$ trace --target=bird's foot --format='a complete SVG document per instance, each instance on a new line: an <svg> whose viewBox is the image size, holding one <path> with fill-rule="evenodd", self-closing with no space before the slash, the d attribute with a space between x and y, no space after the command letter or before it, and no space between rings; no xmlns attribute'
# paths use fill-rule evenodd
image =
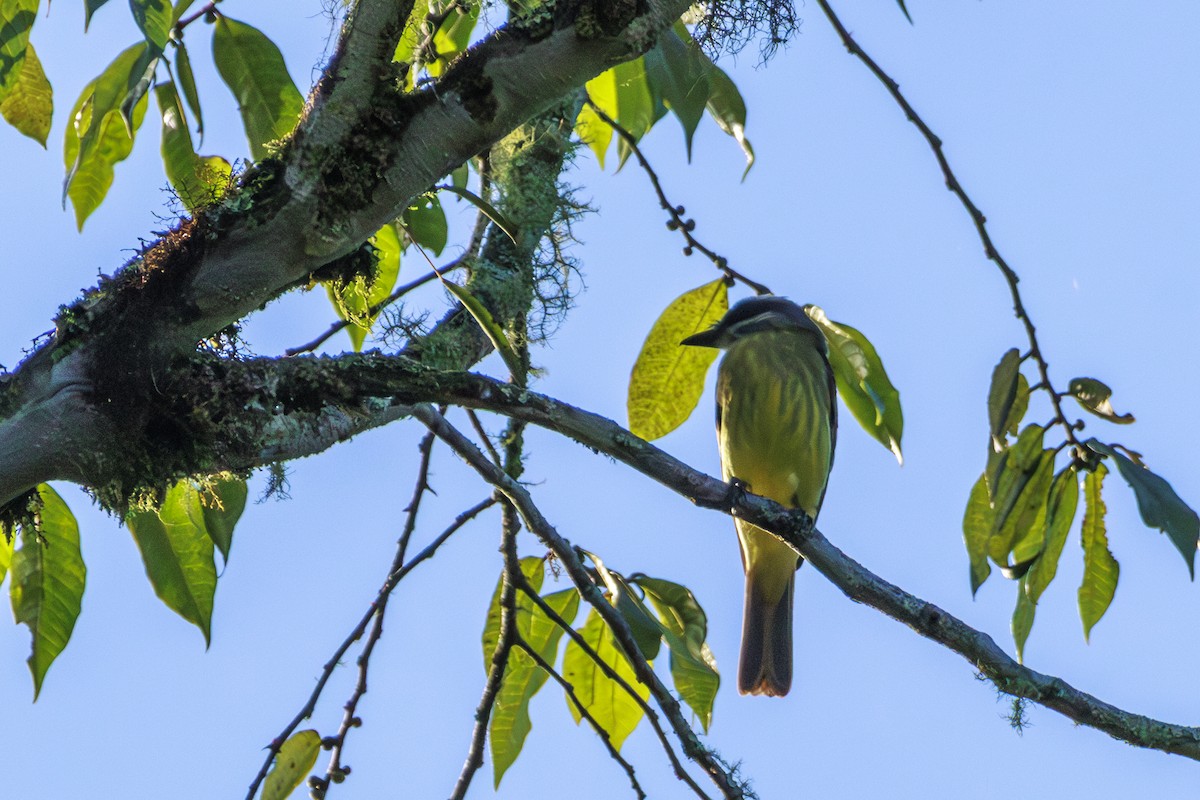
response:
<svg viewBox="0 0 1200 800"><path fill-rule="evenodd" d="M719 499L695 498L695 504L699 507L718 510L729 510L737 507L748 492L748 484L736 478L731 478L727 483L725 492Z"/></svg>

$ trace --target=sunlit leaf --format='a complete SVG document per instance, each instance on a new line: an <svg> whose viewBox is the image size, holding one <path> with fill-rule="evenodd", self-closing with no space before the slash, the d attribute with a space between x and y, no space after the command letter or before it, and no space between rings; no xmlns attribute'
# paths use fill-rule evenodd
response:
<svg viewBox="0 0 1200 800"><path fill-rule="evenodd" d="M615 66L588 82L586 88L589 99L638 141L654 123L654 103L648 86L644 58L639 58ZM577 131L582 139L592 147L603 169L604 155L611 137L598 136L595 127L607 125L585 106L585 112L581 112L583 128L577 119ZM622 165L632 151L624 140L618 137L618 153Z"/></svg>
<svg viewBox="0 0 1200 800"><path fill-rule="evenodd" d="M471 2L456 4L447 9L445 16L433 37L433 45L439 57L425 66L432 77L440 77L456 57L466 49L469 43L480 12L480 2L474 0Z"/></svg>
<svg viewBox="0 0 1200 800"><path fill-rule="evenodd" d="M2 585L11 563L17 536L15 533L10 537L6 536L0 531L0 585Z"/></svg>
<svg viewBox="0 0 1200 800"><path fill-rule="evenodd" d="M987 546L993 530L993 511L989 500L985 476L980 476L971 491L963 518L963 535L969 559L971 588L973 597L992 572L987 556Z"/></svg>
<svg viewBox="0 0 1200 800"><path fill-rule="evenodd" d="M303 781L315 764L321 748L321 737L317 731L309 729L295 733L284 742L273 760L271 769L264 780L262 789L261 800L285 800Z"/></svg>
<svg viewBox="0 0 1200 800"><path fill-rule="evenodd" d="M357 275L350 281L328 281L325 285L335 310L341 318L350 323L346 329L355 350L360 351L366 338L379 314L371 310L388 298L393 290L399 273L401 254L401 244L394 227L389 224L382 227L369 241L376 260L373 276Z"/></svg>
<svg viewBox="0 0 1200 800"><path fill-rule="evenodd" d="M219 73L237 100L253 158L257 162L268 155L267 143L286 137L295 126L303 107L303 98L290 77L278 47L258 29L222 15L217 19L213 36L213 57Z"/></svg>
<svg viewBox="0 0 1200 800"><path fill-rule="evenodd" d="M515 647L511 652L500 689L497 695L489 728L489 740L493 762L494 786L498 787L505 772L515 762L532 727L529 715L529 703L549 677L524 650ZM555 662L560 639L565 632L545 612L522 593L518 593L518 631L525 642L548 664ZM577 615L580 599L577 589L569 588L542 598L558 616L569 623Z"/></svg>
<svg viewBox="0 0 1200 800"><path fill-rule="evenodd" d="M502 614L501 600L504 580L503 573L496 585L488 610L482 637L483 665L485 673L490 672L493 656L500 638ZM524 576L534 591L540 591L544 578L545 560L538 557L525 557L520 560L520 567ZM518 603L522 596L518 591Z"/></svg>
<svg viewBox="0 0 1200 800"><path fill-rule="evenodd" d="M198 491L188 481L180 481L168 491L158 511L133 511L125 521L139 548L148 577L156 593L166 605L202 631L207 645L210 641L213 601L217 580L214 558L214 544L204 528L202 508Z"/></svg>
<svg viewBox="0 0 1200 800"><path fill-rule="evenodd" d="M568 641L563 663L563 677L573 687L576 697L603 730L607 732L614 748L619 750L624 741L644 716L644 709L621 685L606 675L589 654L572 639ZM630 665L603 619L593 608L579 633L600 659L628 684L644 703L650 690L638 681ZM568 706L577 724L583 716L568 698Z"/></svg>
<svg viewBox="0 0 1200 800"><path fill-rule="evenodd" d="M47 670L68 643L80 611L87 570L82 558L78 526L72 513L57 493L48 484L41 484L37 490L42 504L39 529L21 529L21 548L11 554L10 595L15 621L28 627L32 638L31 654L27 661L33 679L35 700L40 692Z"/></svg>
<svg viewBox="0 0 1200 800"><path fill-rule="evenodd" d="M1087 474L1084 484L1085 510L1081 532L1084 555L1084 573L1078 596L1081 618L1084 627L1085 639L1090 639L1090 631L1108 610L1114 596L1119 577L1119 565L1109 549L1105 521L1106 507L1102 497L1102 486L1107 470L1101 463L1095 471Z"/></svg>
<svg viewBox="0 0 1200 800"><path fill-rule="evenodd" d="M143 40L120 53L97 78L86 86L76 103L68 120L64 143L64 161L67 171L64 187L64 201L69 198L74 208L77 225L81 230L86 219L100 205L112 184L114 166L132 153L133 135L139 127L147 106L145 95L133 106L128 122L122 117L121 108L132 84L141 79L147 45Z"/></svg>
<svg viewBox="0 0 1200 800"><path fill-rule="evenodd" d="M711 723L714 703L720 680L716 662L707 643L707 617L690 590L683 586L669 581L638 575L633 579L645 592L658 614L665 638L671 653L670 666L675 689L698 717L706 733Z"/></svg>
<svg viewBox="0 0 1200 800"><path fill-rule="evenodd" d="M694 132L704 114L710 92L708 76L712 64L691 38L681 23L677 22L674 28L661 34L657 45L645 55L646 76L652 96L672 111L679 120L684 130L687 153L690 160ZM680 28L686 38L681 38Z"/></svg>
<svg viewBox="0 0 1200 800"><path fill-rule="evenodd" d="M1039 556L1045 543L1046 525L1049 512L1050 492L1054 477L1055 453L1051 448L1043 452L1031 477L1000 534L1001 538L1010 537L1011 547L1011 559L1014 564L1024 564Z"/></svg>
<svg viewBox="0 0 1200 800"><path fill-rule="evenodd" d="M682 346L680 342L687 337L712 327L728 311L728 287L724 279L720 278L683 294L672 301L655 322L645 340L632 370L627 400L630 431L645 439L653 440L665 435L681 425L695 409L703 392L706 373L718 354L714 348Z"/></svg>
<svg viewBox="0 0 1200 800"><path fill-rule="evenodd" d="M1193 578L1195 556L1200 535L1200 517L1175 492L1169 482L1152 472L1143 465L1138 464L1119 451L1092 438L1085 443L1089 448L1114 460L1122 476L1134 491L1143 522L1149 527L1158 529L1166 533L1183 557Z"/></svg>
<svg viewBox="0 0 1200 800"><path fill-rule="evenodd" d="M1097 416L1117 424L1131 424L1136 420L1132 414L1117 414L1112 407L1110 400L1112 392L1110 388L1101 381L1091 378L1075 378L1069 383L1068 393L1074 397L1084 409Z"/></svg>
<svg viewBox="0 0 1200 800"><path fill-rule="evenodd" d="M1055 576L1062 551L1077 510L1080 491L1077 472L1069 465L1056 476L1051 487L1044 545L1041 553L1027 575L1024 584L1031 601L1036 603Z"/></svg>
<svg viewBox="0 0 1200 800"><path fill-rule="evenodd" d="M1018 396L1018 377L1021 360L1019 352L1015 347L1005 353L993 371L988 397L988 408L989 428L996 449L1000 449L1003 445L1005 434L1009 426L1010 414Z"/></svg>
<svg viewBox="0 0 1200 800"><path fill-rule="evenodd" d="M40 0L0 0L0 100L4 99L17 83L24 66L30 33L37 16Z"/></svg>
<svg viewBox="0 0 1200 800"><path fill-rule="evenodd" d="M891 382L873 345L861 332L850 326L830 320L819 306L807 305L804 309L812 321L820 327L829 345L829 359L841 398L862 427L895 455L899 463L903 463L901 444L903 429L903 415L898 392Z"/></svg>
<svg viewBox="0 0 1200 800"><path fill-rule="evenodd" d="M22 68L16 81L6 93L0 93L0 115L21 133L39 142L45 147L51 125L53 109L53 95L52 88L32 45L26 49Z"/></svg>
<svg viewBox="0 0 1200 800"><path fill-rule="evenodd" d="M161 150L165 172L177 196L189 212L218 200L228 186L232 167L220 157L202 157L195 152L180 99L173 84L163 83L155 87L155 93L162 120L162 135Z"/></svg>

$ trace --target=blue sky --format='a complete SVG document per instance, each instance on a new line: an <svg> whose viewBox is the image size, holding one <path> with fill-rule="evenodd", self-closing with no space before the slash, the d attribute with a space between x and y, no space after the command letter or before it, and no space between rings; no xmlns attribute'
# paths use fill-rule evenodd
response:
<svg viewBox="0 0 1200 800"><path fill-rule="evenodd" d="M948 155L1014 269L1059 387L1078 374L1099 377L1114 388L1114 405L1139 417L1128 429L1089 419L1087 432L1134 448L1191 503L1200 505L1192 415L1200 381L1192 365L1194 308L1200 297L1200 161L1195 146L1198 7L1178 2L1132 13L1126 4L909 3L915 27L890 2L839 5L844 21L945 141ZM987 380L1001 353L1025 342L998 271L985 260L968 218L946 190L926 145L810 4L802 5L800 35L764 69L751 51L727 65L746 97L757 163L744 182L738 148L710 124L702 125L689 167L676 122L664 119L645 145L671 196L698 221L697 235L740 270L865 332L875 343L905 404L904 468L845 416L820 527L839 547L881 575L988 632L1007 650L1014 586L995 575L972 601L961 539L961 511L985 458ZM292 466L290 500L249 506L218 590L212 646L154 598L128 534L70 486L59 487L81 522L90 582L72 644L50 670L39 702L30 705L26 629L0 626L0 690L11 796L44 800L90 795L195 798L242 796L269 741L304 702L322 665L371 600L389 565L414 475L417 425L403 422ZM585 450L538 430L529 436L531 491L560 532L625 573L640 571L690 585L709 614L710 643L725 676L708 742L752 777L761 797L953 797L1150 796L1182 790L1195 768L1184 760L1134 749L1035 706L1023 736L1007 727L1004 702L959 658L870 609L849 602L809 567L797 581L796 680L786 700L738 697L733 687L743 586L732 524ZM484 676L478 635L500 567L495 514L463 531L398 589L347 756L355 772L333 797L446 796L461 766ZM163 225L168 197L150 120L106 201L80 235L60 205L62 125L75 96L134 34L119 3L102 9L83 38L80 8L55 6L33 37L55 87L57 106L49 153L4 128L8 194L0 224L5 291L0 297L0 362L11 368L54 313ZM1083 560L1073 536L1026 647L1027 664L1129 710L1185 724L1200 717L1194 678L1198 592L1166 537L1141 525L1133 498L1115 474L1108 479L1109 534L1123 573L1114 604L1085 644L1074 599ZM676 295L716 277L705 261L684 258L639 170L602 174L584 153L569 178L598 209L578 229L586 290L552 344L533 355L546 372L539 390L622 421L628 371L655 316ZM559 691L548 686L533 704L534 731L499 796L609 798L629 790L595 738L571 723ZM308 86L330 30L319 3L227 1L224 12L262 27L281 44L296 82ZM323 294L286 297L252 319L247 336L262 355L307 341L333 317ZM447 452L438 452L421 535L430 537L488 490ZM209 129L202 152L244 157L246 148L233 103L198 49L194 51ZM719 474L708 393L694 418L659 445L709 474ZM644 726L624 746L652 797L685 797ZM347 666L332 681L313 727L333 733L354 674ZM472 797L491 797L490 763L477 778ZM449 301L432 290L421 299L439 312ZM425 272L407 258L400 279Z"/></svg>

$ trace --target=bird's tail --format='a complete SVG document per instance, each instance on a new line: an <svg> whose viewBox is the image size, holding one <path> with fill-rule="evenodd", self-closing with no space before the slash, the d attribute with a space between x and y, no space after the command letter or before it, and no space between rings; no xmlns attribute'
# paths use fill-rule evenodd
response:
<svg viewBox="0 0 1200 800"><path fill-rule="evenodd" d="M745 607L738 679L738 687L741 694L784 696L790 689L792 678L792 619L794 584L794 573L787 579L786 588L777 600L765 598L760 584L753 571L746 575Z"/></svg>

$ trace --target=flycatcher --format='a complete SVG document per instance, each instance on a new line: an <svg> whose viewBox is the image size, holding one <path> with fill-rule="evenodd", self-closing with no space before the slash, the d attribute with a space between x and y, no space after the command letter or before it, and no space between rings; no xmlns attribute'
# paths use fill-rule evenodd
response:
<svg viewBox="0 0 1200 800"><path fill-rule="evenodd" d="M713 328L684 339L680 344L721 348L726 351L719 367L716 392L717 432L723 477L744 484L749 491L789 507L802 509L815 520L824 498L836 440L836 389L825 337L800 306L784 298L767 296L744 300L734 305ZM738 680L739 693L775 696L787 695L792 681L792 621L794 578L802 560L792 549L767 532L741 520L735 520L746 579L744 617Z"/></svg>

